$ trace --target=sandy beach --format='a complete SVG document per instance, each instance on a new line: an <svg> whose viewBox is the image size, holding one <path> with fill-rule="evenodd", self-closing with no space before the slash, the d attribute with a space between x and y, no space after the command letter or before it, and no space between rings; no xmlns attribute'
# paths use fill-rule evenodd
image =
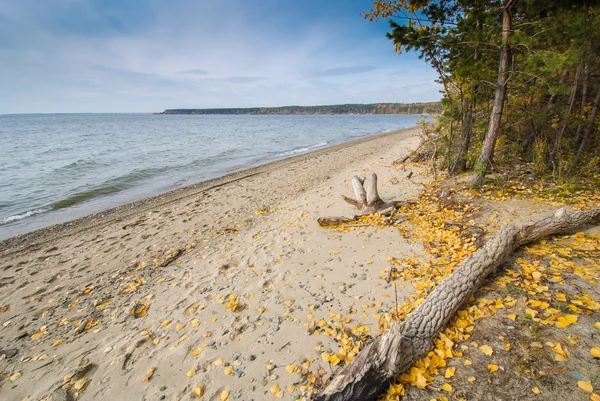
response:
<svg viewBox="0 0 600 401"><path fill-rule="evenodd" d="M322 353L339 349L333 338L350 326L349 344L378 333L378 314L393 308L395 295L381 275L389 257L422 255L422 248L403 239L397 229L357 229L345 234L320 228L315 221L319 216L351 215L355 212L339 195L352 195L350 178L376 170L383 199L410 200L422 190L425 177L417 167L391 168L392 162L418 146L417 128L361 139L227 176L4 241L0 253L0 325L0 349L6 356L0 363L1 370L10 374L3 379L0 397L5 400L138 399L239 399L244 400L297 399L308 393L339 364L322 362ZM398 297L401 301L410 289L408 284ZM351 348L347 358L355 356Z"/></svg>

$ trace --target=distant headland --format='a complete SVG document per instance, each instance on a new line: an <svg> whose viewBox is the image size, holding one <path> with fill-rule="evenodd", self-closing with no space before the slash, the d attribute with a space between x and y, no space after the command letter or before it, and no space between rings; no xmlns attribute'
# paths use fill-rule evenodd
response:
<svg viewBox="0 0 600 401"><path fill-rule="evenodd" d="M316 106L293 106L271 107L237 108L219 108L197 109L168 109L158 114L213 114L236 115L246 114L259 115L288 115L311 114L416 114L437 113L441 112L441 106L440 102L429 102L427 103L385 103L363 104L318 105Z"/></svg>

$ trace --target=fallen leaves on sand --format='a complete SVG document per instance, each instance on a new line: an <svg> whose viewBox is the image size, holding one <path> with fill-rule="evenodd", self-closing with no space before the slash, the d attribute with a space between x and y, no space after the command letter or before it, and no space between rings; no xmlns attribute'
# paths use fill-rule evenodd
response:
<svg viewBox="0 0 600 401"><path fill-rule="evenodd" d="M196 374L196 370L197 369L193 368L189 370L186 375L190 378L195 376Z"/></svg>

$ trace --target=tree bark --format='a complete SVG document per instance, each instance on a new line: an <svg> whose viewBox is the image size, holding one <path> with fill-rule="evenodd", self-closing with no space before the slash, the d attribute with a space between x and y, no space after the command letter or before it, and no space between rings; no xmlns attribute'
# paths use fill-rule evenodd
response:
<svg viewBox="0 0 600 401"><path fill-rule="evenodd" d="M499 132L506 93L507 81L507 75L509 60L510 47L508 42L512 27L512 13L516 0L508 0L503 9L503 24L501 53L495 96L488 129L484 141L480 156L475 166L475 173L472 178L470 183L472 186L479 187L483 184L485 175L488 169L491 165L491 159Z"/></svg>
<svg viewBox="0 0 600 401"><path fill-rule="evenodd" d="M448 322L476 290L481 286L488 275L499 267L514 250L521 246L548 236L574 231L600 217L600 208L592 210L569 213L562 207L553 215L536 222L517 227L513 225L504 225L495 236L476 252L467 258L448 278L438 285L420 306L403 322L395 322L390 329L367 345L359 354L355 360L345 367L333 379L324 391L316 397L316 401L366 401L375 400L401 373L409 368L415 361L424 356L433 348L433 340L446 326Z"/></svg>
<svg viewBox="0 0 600 401"><path fill-rule="evenodd" d="M589 68L587 63L584 68L584 74L582 90L581 98L580 113L579 120L576 131L575 136L575 150L577 150L581 143L582 139L582 133L583 123L585 112L585 108L587 100L588 89L590 77Z"/></svg>
<svg viewBox="0 0 600 401"><path fill-rule="evenodd" d="M590 137L594 129L595 122L600 106L600 87L599 87L592 109L589 121L586 129L583 136L582 140L572 164L572 167L575 167L580 161L583 155L585 148Z"/></svg>
<svg viewBox="0 0 600 401"><path fill-rule="evenodd" d="M578 86L583 68L583 60L579 65L577 69L571 93L569 99L568 106L563 117L563 122L560 130L556 137L554 145L552 151L550 155L550 161L553 173L553 177L556 177L556 174L560 161L561 141L567 126L572 109L574 104Z"/></svg>

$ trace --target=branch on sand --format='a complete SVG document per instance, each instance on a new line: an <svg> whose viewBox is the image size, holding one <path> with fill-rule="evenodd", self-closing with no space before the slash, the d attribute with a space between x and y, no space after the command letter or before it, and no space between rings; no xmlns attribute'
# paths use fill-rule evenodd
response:
<svg viewBox="0 0 600 401"><path fill-rule="evenodd" d="M446 326L449 321L469 298L482 284L488 275L497 269L513 251L522 246L549 236L573 232L588 224L592 223L600 217L600 208L569 213L562 207L553 215L534 223L529 223L521 226L505 225L481 248L466 259L448 278L438 285L420 306L404 322L395 322L388 331L376 338L363 349L354 361L345 367L315 399L319 401L365 401L374 400L395 380L416 361L427 354L433 347L433 340Z"/></svg>
<svg viewBox="0 0 600 401"><path fill-rule="evenodd" d="M386 202L381 199L378 193L377 184L377 175L371 172L366 178L362 178L355 176L351 179L355 195L355 199L344 196L341 197L348 203L360 210L360 214L351 218L341 217L324 217L317 220L320 226L324 227L348 223L358 220L362 216L374 214L384 215L392 215L399 206L409 204L409 202L401 201L394 201Z"/></svg>

